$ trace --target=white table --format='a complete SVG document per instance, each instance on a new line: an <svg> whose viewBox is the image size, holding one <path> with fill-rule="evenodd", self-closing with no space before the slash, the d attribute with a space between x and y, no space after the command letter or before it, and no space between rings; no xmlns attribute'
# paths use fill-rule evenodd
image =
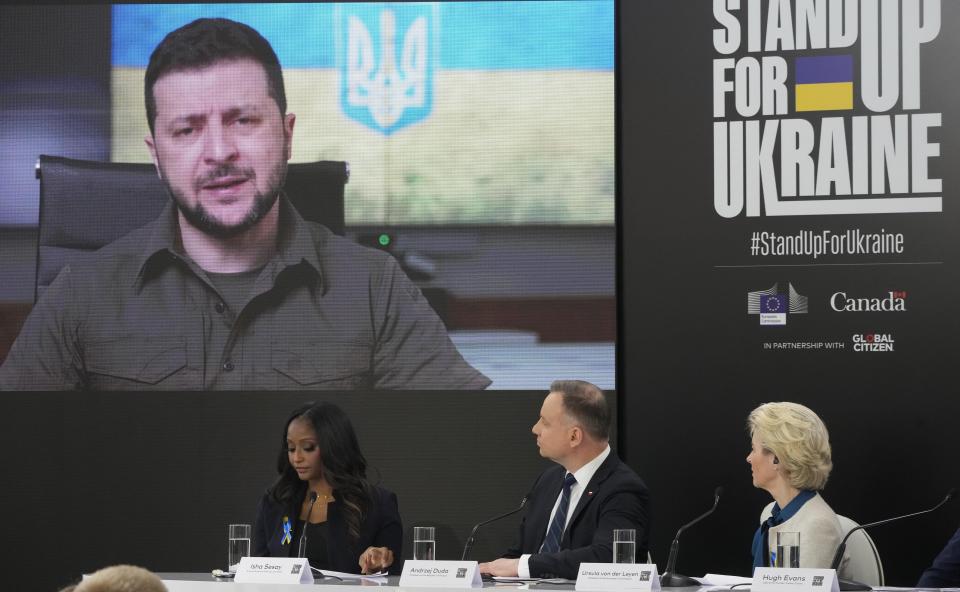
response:
<svg viewBox="0 0 960 592"><path fill-rule="evenodd" d="M229 579L218 579L207 573L157 573L170 592L271 592L285 590L303 589L304 584L238 584ZM339 581L330 579L316 579L314 585L324 587L324 592L358 592L355 587L360 586L390 588L389 592L466 592L466 588L412 587L399 587L399 575L382 578ZM495 588L508 592L515 590L528 590L567 592L574 590L573 584L561 585L548 585L508 584L492 582L484 582L484 589Z"/></svg>

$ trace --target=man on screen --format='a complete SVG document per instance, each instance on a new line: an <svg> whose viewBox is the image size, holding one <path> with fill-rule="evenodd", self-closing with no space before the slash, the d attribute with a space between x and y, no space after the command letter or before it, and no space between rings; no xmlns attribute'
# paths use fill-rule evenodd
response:
<svg viewBox="0 0 960 592"><path fill-rule="evenodd" d="M519 544L505 553L504 557L479 566L482 573L501 576L576 578L581 562L608 563L612 561L612 533L614 529L636 529L636 557L642 561L647 555L649 532L649 493L643 481L611 452L609 444L610 410L602 391L594 385L584 381L560 380L554 382L542 406L539 419L532 429L541 455L558 464L539 475L528 497L520 530Z"/></svg>
<svg viewBox="0 0 960 592"><path fill-rule="evenodd" d="M151 55L145 78L145 101L150 133L145 139L154 163L173 200L157 220L97 252L90 260L66 266L35 307L0 371L0 389L451 389L482 389L491 382L461 357L434 311L389 255L355 244L301 218L282 193L296 117L287 111L282 71L271 45L251 27L225 19L199 19L168 34Z"/></svg>

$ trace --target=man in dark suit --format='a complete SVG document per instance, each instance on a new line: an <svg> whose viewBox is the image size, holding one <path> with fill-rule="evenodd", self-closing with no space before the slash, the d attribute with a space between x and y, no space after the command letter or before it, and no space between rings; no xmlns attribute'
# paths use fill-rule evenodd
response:
<svg viewBox="0 0 960 592"><path fill-rule="evenodd" d="M554 381L542 406L539 419L532 429L541 455L558 464L540 475L529 494L520 528L520 544L506 552L502 558L480 565L481 572L497 576L556 577L575 579L581 562L612 562L612 530L617 529L636 529L636 556L642 560L647 556L649 536L649 493L643 481L611 452L609 444L610 411L604 395L598 387L583 381Z"/></svg>
<svg viewBox="0 0 960 592"><path fill-rule="evenodd" d="M931 566L924 571L917 585L918 588L951 588L960 586L960 528L951 539L936 558Z"/></svg>

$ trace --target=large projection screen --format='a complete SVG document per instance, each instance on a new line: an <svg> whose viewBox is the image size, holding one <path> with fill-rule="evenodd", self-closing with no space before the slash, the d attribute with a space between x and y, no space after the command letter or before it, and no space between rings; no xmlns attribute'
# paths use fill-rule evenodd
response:
<svg viewBox="0 0 960 592"><path fill-rule="evenodd" d="M0 300L16 303L0 336L0 356L5 356L33 302L34 260L29 232L36 228L40 203L31 165L39 154L125 163L151 163L145 139L150 133L144 106L144 74L152 51L167 33L199 17L225 17L251 25L271 43L283 68L289 113L297 115L290 163L332 160L350 164L344 202L346 238L370 248L388 251L430 304L465 362L490 379L492 389L541 389L555 377L578 377L614 390L616 329L614 0L547 0L534 2L432 2L280 4L128 4L71 7L84 34L52 45L34 44L41 61L57 62L59 53L70 57L62 72L44 78L11 71L9 93L17 108L5 111L3 175L0 179L0 278L6 279ZM219 388L208 380L155 386L157 390ZM422 383L379 385L374 381L356 381L355 388L422 388ZM28 103L39 86L49 104L47 113ZM274 383L238 383L224 388L262 390ZM122 331L104 326L95 339L101 342ZM97 212L98 222L114 222L114 212ZM80 385L97 389L105 383L86 380ZM23 333L43 331L28 321ZM20 381L19 390L45 384Z"/></svg>

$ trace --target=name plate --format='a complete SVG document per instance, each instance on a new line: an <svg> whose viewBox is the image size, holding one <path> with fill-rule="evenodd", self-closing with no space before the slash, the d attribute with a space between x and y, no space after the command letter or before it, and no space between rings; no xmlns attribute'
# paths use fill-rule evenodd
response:
<svg viewBox="0 0 960 592"><path fill-rule="evenodd" d="M314 582L309 562L306 558L243 557L240 561L234 581L238 583L264 583L287 584L313 584Z"/></svg>
<svg viewBox="0 0 960 592"><path fill-rule="evenodd" d="M658 591L661 587L656 564L625 564L603 563L581 563L576 583L575 589L579 591L635 590Z"/></svg>
<svg viewBox="0 0 960 592"><path fill-rule="evenodd" d="M400 580L400 586L415 586L477 588L482 587L482 581L477 561L441 561L405 560Z"/></svg>
<svg viewBox="0 0 960 592"><path fill-rule="evenodd" d="M754 572L751 590L757 592L839 592L839 586L836 571L831 569L795 568L780 568L758 567Z"/></svg>

